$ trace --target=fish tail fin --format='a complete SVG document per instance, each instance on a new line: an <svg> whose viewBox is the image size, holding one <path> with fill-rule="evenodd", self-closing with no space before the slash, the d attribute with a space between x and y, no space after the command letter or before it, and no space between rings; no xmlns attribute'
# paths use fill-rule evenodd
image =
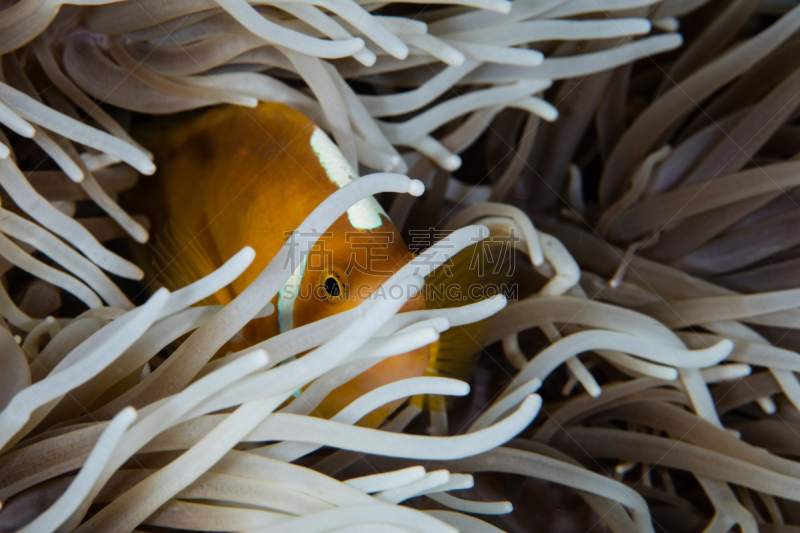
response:
<svg viewBox="0 0 800 533"><path fill-rule="evenodd" d="M152 280L147 284L154 290L161 287L174 291L184 287L206 276L218 268L222 261L212 259L210 254L213 252L199 236L194 236L187 230L179 227L170 219L155 235L149 249L142 248L135 253L144 259L138 263L143 266L147 279ZM233 300L230 290L226 287L198 303L198 305L223 305Z"/></svg>

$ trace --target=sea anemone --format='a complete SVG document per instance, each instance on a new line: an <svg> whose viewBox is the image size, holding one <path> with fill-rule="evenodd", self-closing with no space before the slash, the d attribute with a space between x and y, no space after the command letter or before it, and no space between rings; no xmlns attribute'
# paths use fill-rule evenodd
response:
<svg viewBox="0 0 800 533"><path fill-rule="evenodd" d="M794 426L800 418L800 357L794 344L800 299L793 287L797 177L800 8L789 2L681 0L467 0L418 5L336 0L249 3L245 0L80 2L0 1L0 185L7 195L0 222L0 497L1 531L476 531L585 530L604 527L614 531L788 531L797 520L800 479ZM240 276L259 252L247 246L216 271L175 291L142 289L153 281L124 254L124 240L149 241L148 219L120 208L117 197L155 171L152 155L131 137L131 125L159 116L223 104L253 107L260 101L277 101L304 113L328 133L361 176L318 205L251 285L226 306L203 305L205 299ZM370 297L355 309L288 331L236 353L222 350L251 320L275 312L270 302L319 236L303 229L329 227L348 207L375 194L410 241L419 230L435 233L435 241L384 284L397 298ZM454 370L393 382L366 393L328 420L310 415L330 392L379 362L458 332L481 357L465 376ZM481 240L511 251L503 260L514 301L501 294L397 315L402 305L445 269L478 250ZM378 406L413 397L377 430L356 424Z"/></svg>

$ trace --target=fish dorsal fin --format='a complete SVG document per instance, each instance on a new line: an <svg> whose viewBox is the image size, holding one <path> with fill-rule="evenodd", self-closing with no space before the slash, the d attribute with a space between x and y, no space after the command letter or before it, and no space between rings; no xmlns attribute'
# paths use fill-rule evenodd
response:
<svg viewBox="0 0 800 533"><path fill-rule="evenodd" d="M221 266L222 260L218 257L212 241L203 234L195 235L171 219L157 234L152 244L153 248L152 256L153 260L151 266L155 283L172 291L182 288L208 275ZM225 305L234 298L227 287L200 302L201 305Z"/></svg>

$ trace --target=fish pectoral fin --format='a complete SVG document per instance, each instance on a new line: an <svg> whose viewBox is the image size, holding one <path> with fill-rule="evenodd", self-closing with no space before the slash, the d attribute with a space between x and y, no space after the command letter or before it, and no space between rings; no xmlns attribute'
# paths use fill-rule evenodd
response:
<svg viewBox="0 0 800 533"><path fill-rule="evenodd" d="M426 308L430 310L453 308L477 302L505 291L506 285L513 275L513 249L511 255L503 243L485 245L478 243L461 251L427 277L424 291ZM425 374L457 378L468 382L474 372L480 355L493 327L490 319L453 327L442 333L438 341L430 346L430 360Z"/></svg>

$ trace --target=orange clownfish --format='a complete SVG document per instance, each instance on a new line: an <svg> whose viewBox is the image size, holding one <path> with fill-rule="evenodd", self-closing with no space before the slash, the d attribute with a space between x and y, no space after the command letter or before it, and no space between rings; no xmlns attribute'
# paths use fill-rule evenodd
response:
<svg viewBox="0 0 800 533"><path fill-rule="evenodd" d="M290 235L320 202L357 176L332 140L307 117L279 103L263 103L254 109L230 106L209 110L178 124L150 130L142 141L154 152L158 172L138 194L135 206L145 209L153 224L155 251L150 259L161 270L159 282L171 288L181 287L215 270L242 248L249 245L257 251L253 264L231 285L217 292L208 303L225 305L249 285L277 253ZM273 301L277 313L250 322L242 332L242 340L229 346L236 351L285 331L355 307L413 257L400 234L376 200L371 197L352 206L320 238L304 262L294 267L293 273ZM328 418L362 394L387 383L424 374L431 356L428 347L387 359L331 393L314 413ZM377 424L397 407L396 403L374 413L362 424ZM409 301L400 312L426 308L421 297Z"/></svg>

